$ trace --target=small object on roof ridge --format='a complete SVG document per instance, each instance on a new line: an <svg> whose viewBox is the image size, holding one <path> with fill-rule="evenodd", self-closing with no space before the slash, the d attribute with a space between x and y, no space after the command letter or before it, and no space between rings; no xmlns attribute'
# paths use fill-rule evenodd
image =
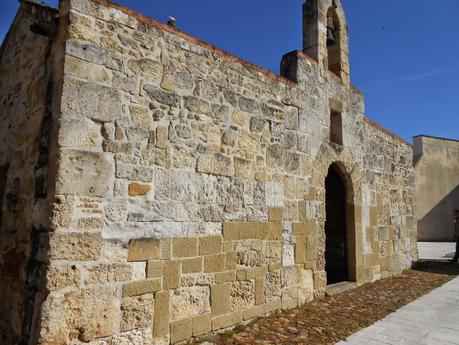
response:
<svg viewBox="0 0 459 345"><path fill-rule="evenodd" d="M176 18L172 16L168 16L167 26L168 25L172 27L176 27Z"/></svg>

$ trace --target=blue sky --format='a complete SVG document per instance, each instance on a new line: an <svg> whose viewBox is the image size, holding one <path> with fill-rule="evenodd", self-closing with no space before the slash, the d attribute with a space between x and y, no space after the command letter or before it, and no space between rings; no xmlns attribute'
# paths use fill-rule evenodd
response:
<svg viewBox="0 0 459 345"><path fill-rule="evenodd" d="M347 16L350 34L351 83L366 94L366 115L410 142L413 135L424 134L459 139L459 38L457 34L459 21L459 0L437 0L433 2L428 0L343 0ZM180 29L258 65L278 73L280 60L284 53L301 48L302 41L301 24L301 7L303 0L234 0L228 1L206 0L118 0L119 3L139 11L148 16L165 21L168 14L175 16ZM18 0L2 0L0 15L0 41L4 36L18 7ZM48 0L49 4L56 6L57 0Z"/></svg>

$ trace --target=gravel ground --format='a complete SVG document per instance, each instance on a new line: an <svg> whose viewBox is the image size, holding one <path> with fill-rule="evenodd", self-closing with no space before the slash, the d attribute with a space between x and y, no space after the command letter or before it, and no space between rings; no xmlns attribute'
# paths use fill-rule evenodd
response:
<svg viewBox="0 0 459 345"><path fill-rule="evenodd" d="M222 334L208 337L194 344L201 344L205 342L218 345L225 344L311 344L318 345L333 344L345 339L359 330L367 327L403 306L451 280L459 275L459 265L425 261L416 264L414 268L399 275L359 287L353 290L337 295L314 301L300 308L276 313L268 317L262 318L244 327L238 327L232 331Z"/></svg>

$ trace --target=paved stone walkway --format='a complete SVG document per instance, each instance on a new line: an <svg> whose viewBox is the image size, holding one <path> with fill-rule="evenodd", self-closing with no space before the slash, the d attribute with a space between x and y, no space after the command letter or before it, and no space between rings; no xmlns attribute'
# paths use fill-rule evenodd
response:
<svg viewBox="0 0 459 345"><path fill-rule="evenodd" d="M418 242L419 259L424 260L446 261L454 257L455 251L455 243L451 242Z"/></svg>
<svg viewBox="0 0 459 345"><path fill-rule="evenodd" d="M351 336L345 341L340 342L336 345L448 345L459 344L459 277L426 295L405 306L383 319Z"/></svg>

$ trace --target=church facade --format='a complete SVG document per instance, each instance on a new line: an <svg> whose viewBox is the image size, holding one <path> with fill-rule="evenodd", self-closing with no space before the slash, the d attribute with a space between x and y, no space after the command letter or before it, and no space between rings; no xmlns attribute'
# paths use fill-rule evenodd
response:
<svg viewBox="0 0 459 345"><path fill-rule="evenodd" d="M3 105L0 120L0 225L0 300L0 343L57 345L173 344L228 328L281 309L294 308L322 296L337 283L362 284L400 273L417 259L414 173L412 146L365 117L364 94L351 86L348 56L348 29L343 8L338 0L309 0L303 5L304 49L286 54L281 60L281 75L273 74L176 29L106 0L61 0L59 10L24 0L0 51L0 101Z"/></svg>

